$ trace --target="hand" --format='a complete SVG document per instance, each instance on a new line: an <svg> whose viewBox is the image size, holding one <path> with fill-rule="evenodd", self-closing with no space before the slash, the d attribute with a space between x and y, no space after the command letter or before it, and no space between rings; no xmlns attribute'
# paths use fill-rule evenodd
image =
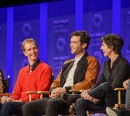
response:
<svg viewBox="0 0 130 116"><path fill-rule="evenodd" d="M87 100L88 94L88 90L84 90L81 94L81 98L82 97L86 100Z"/></svg>
<svg viewBox="0 0 130 116"><path fill-rule="evenodd" d="M61 96L61 94L62 94L66 93L66 89L61 87L59 87L57 88L52 90L51 93L50 97L55 98L57 98Z"/></svg>
<svg viewBox="0 0 130 116"><path fill-rule="evenodd" d="M88 92L90 90L86 90L81 93L81 97L82 97L86 100L88 100L96 104L99 100L89 95Z"/></svg>
<svg viewBox="0 0 130 116"><path fill-rule="evenodd" d="M15 100L7 96L3 96L1 99L1 103L3 104L7 102L13 102Z"/></svg>
<svg viewBox="0 0 130 116"><path fill-rule="evenodd" d="M128 86L128 81L130 80L127 80L123 82L123 86L126 90Z"/></svg>

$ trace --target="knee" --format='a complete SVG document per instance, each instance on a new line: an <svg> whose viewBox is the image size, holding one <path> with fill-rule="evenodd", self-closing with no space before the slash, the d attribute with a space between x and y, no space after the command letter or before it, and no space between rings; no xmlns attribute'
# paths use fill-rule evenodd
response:
<svg viewBox="0 0 130 116"><path fill-rule="evenodd" d="M107 89L105 90L112 89L112 87L110 83L106 82L105 82L101 84L102 88L103 88Z"/></svg>
<svg viewBox="0 0 130 116"><path fill-rule="evenodd" d="M3 104L1 108L3 110L10 110L11 109L10 104L11 103L7 102Z"/></svg>
<svg viewBox="0 0 130 116"><path fill-rule="evenodd" d="M4 103L1 107L0 111L0 115L3 115L1 116L5 115L5 112L8 113L6 112L10 113L11 112L11 108L9 102Z"/></svg>
<svg viewBox="0 0 130 116"><path fill-rule="evenodd" d="M55 101L53 99L49 99L47 103L46 108L47 108L50 107L48 108L55 106Z"/></svg>
<svg viewBox="0 0 130 116"><path fill-rule="evenodd" d="M79 109L79 108L83 107L85 100L86 99L80 98L76 100L75 105L75 109Z"/></svg>
<svg viewBox="0 0 130 116"><path fill-rule="evenodd" d="M22 113L24 114L28 111L30 110L30 106L29 102L27 103L25 103L21 108Z"/></svg>

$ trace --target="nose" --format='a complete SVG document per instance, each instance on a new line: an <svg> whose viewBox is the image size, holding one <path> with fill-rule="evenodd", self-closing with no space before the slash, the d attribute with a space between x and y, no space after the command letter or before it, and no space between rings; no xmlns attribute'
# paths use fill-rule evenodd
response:
<svg viewBox="0 0 130 116"><path fill-rule="evenodd" d="M102 51L102 46L100 48Z"/></svg>

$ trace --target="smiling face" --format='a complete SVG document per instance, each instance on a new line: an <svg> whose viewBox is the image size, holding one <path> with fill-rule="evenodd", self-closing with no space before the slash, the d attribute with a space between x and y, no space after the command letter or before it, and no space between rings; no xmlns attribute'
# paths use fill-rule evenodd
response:
<svg viewBox="0 0 130 116"><path fill-rule="evenodd" d="M109 57L113 51L113 49L108 47L106 43L105 43L103 40L102 45L100 49L103 51L104 55L104 56L108 56Z"/></svg>
<svg viewBox="0 0 130 116"><path fill-rule="evenodd" d="M71 52L72 54L76 54L76 56L79 56L85 53L85 48L87 44L85 43L84 42L81 46L80 37L81 36L73 36L70 41Z"/></svg>
<svg viewBox="0 0 130 116"><path fill-rule="evenodd" d="M25 42L24 49L24 55L27 56L29 61L30 65L34 64L37 60L38 58L38 49L35 43L33 42L27 42L26 44Z"/></svg>

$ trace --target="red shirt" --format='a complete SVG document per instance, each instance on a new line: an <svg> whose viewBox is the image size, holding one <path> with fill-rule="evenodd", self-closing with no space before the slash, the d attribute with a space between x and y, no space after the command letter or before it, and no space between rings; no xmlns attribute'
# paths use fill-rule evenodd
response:
<svg viewBox="0 0 130 116"><path fill-rule="evenodd" d="M31 72L29 72L29 66L27 66L23 68L19 71L18 78L15 85L13 92L13 95L11 97L16 100L22 100L24 102L28 102L29 100L29 95L25 93L28 91L48 91L50 87L51 76L52 74L52 70L50 66L43 62L40 62L36 68ZM33 100L39 99L39 95L38 94L34 94L32 97Z"/></svg>

